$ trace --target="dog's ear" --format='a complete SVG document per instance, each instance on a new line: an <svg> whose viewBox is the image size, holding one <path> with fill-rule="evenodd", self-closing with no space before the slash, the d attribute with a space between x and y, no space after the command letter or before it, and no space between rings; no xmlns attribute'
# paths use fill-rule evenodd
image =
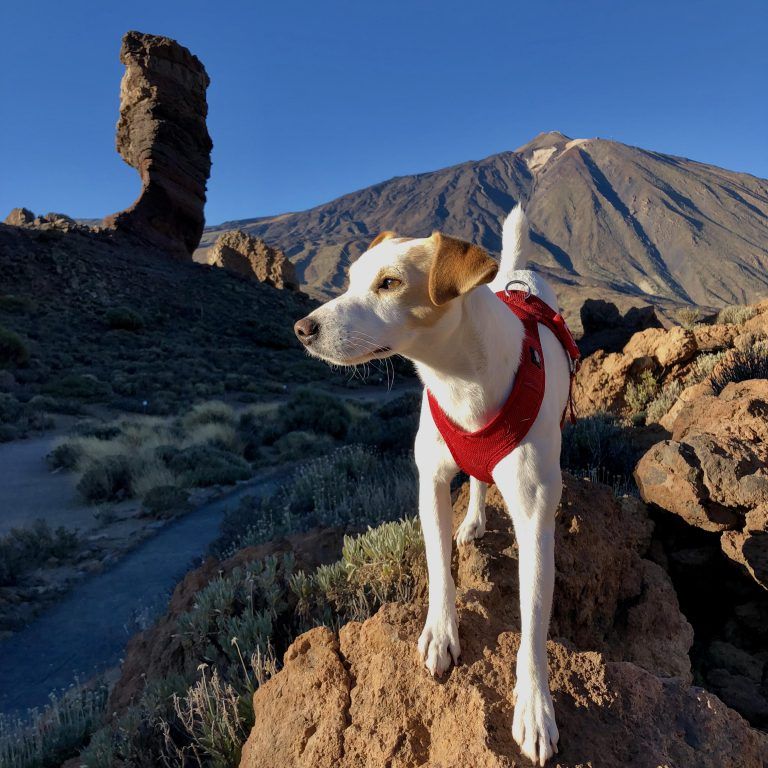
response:
<svg viewBox="0 0 768 768"><path fill-rule="evenodd" d="M392 231L385 231L381 233L372 241L368 247L368 251L383 241L390 238L396 237L396 233Z"/></svg>
<svg viewBox="0 0 768 768"><path fill-rule="evenodd" d="M429 276L429 295L432 302L438 307L482 284L488 283L497 275L498 263L485 252L481 247L434 231L430 239L434 242L434 251Z"/></svg>

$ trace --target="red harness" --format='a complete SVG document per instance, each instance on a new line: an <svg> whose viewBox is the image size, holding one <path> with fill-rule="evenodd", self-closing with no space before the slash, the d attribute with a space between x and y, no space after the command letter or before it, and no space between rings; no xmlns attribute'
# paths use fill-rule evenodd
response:
<svg viewBox="0 0 768 768"><path fill-rule="evenodd" d="M569 356L571 376L568 404L561 420L562 427L568 414L572 422L576 422L572 398L572 385L580 352L562 316L538 297L523 291L500 291L496 294L522 322L525 332L520 365L517 371L509 397L498 413L482 428L474 432L466 432L452 422L443 411L432 394L428 391L428 400L433 419L457 464L466 473L486 483L493 483L492 472L498 462L522 442L537 417L544 396L545 382L544 361L538 327L540 323L548 327L559 340Z"/></svg>

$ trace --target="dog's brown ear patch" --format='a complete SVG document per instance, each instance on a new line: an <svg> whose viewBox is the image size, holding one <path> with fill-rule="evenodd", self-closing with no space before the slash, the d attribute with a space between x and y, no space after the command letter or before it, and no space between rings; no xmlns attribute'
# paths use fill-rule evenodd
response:
<svg viewBox="0 0 768 768"><path fill-rule="evenodd" d="M396 237L396 233L392 231L384 231L377 236L370 244L368 247L368 251L383 241L390 238Z"/></svg>
<svg viewBox="0 0 768 768"><path fill-rule="evenodd" d="M498 263L479 246L436 232L431 237L435 248L429 275L429 295L432 302L438 307L482 284L488 283L497 275Z"/></svg>

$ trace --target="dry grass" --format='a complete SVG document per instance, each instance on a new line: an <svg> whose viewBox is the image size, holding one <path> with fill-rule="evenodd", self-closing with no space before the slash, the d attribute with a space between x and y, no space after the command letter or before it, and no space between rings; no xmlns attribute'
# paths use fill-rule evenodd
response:
<svg viewBox="0 0 768 768"><path fill-rule="evenodd" d="M717 324L727 324L742 325L757 314L757 309L751 306L739 305L734 305L723 308L718 314L716 320Z"/></svg>

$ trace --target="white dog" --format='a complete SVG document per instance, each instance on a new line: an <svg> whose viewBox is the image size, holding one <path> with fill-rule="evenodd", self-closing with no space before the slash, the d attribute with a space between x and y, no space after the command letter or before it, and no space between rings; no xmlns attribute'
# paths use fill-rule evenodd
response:
<svg viewBox="0 0 768 768"><path fill-rule="evenodd" d="M527 334L522 320L495 294L520 283L551 307L557 307L554 291L539 275L525 269L523 251L529 228L520 205L505 220L500 265L479 247L437 233L421 239L402 238L389 232L381 234L349 269L349 286L346 292L296 323L295 332L309 352L334 364L352 365L400 353L414 362L425 389L414 453L419 472L419 513L426 547L429 581L429 606L426 622L417 646L429 673L440 676L460 654L454 584L451 573L451 481L460 467L433 416L441 410L458 433L472 433L484 427L511 403L510 393L526 354ZM546 642L553 594L555 513L561 497L561 421L569 400L571 365L563 344L547 324L534 325L540 335L539 353L531 349L531 359L541 370L543 396L522 440L509 452L488 465L487 478L496 482L511 515L519 548L521 643L517 659L512 734L524 755L541 766L557 751L558 733L548 681ZM460 546L484 535L486 481L471 477L469 509L455 536Z"/></svg>

